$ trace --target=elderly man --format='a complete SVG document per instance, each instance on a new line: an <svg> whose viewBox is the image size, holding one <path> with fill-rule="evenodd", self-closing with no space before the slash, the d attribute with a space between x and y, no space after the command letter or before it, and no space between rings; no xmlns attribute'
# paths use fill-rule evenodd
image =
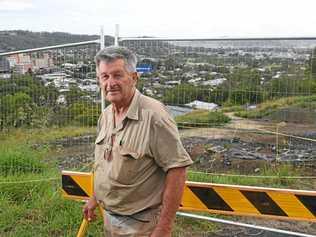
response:
<svg viewBox="0 0 316 237"><path fill-rule="evenodd" d="M138 236L165 237L171 236L172 227L176 212L180 204L186 177L186 167L192 163L180 140L176 125L164 105L158 101L143 95L136 88L138 77L136 70L137 57L129 49L122 47L108 47L98 52L96 56L97 73L100 86L104 93L106 100L111 103L102 113L98 122L98 133L95 143L94 196L85 204L83 211L86 219L91 220L95 217L94 210L98 204L105 209L104 215L105 236Z"/></svg>

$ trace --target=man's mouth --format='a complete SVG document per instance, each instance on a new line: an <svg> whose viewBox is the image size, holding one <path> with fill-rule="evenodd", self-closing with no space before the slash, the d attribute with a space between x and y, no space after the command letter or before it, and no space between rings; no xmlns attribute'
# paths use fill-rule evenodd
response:
<svg viewBox="0 0 316 237"><path fill-rule="evenodd" d="M106 91L107 95L109 93L115 93L120 91L118 90L108 90Z"/></svg>

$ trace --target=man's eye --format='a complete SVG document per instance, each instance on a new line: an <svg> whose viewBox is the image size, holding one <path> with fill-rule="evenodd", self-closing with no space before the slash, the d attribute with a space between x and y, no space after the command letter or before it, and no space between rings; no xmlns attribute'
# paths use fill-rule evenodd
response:
<svg viewBox="0 0 316 237"><path fill-rule="evenodd" d="M121 74L115 74L114 77L116 79L120 79L124 76Z"/></svg>
<svg viewBox="0 0 316 237"><path fill-rule="evenodd" d="M104 80L106 80L110 77L107 75L101 75L101 79Z"/></svg>

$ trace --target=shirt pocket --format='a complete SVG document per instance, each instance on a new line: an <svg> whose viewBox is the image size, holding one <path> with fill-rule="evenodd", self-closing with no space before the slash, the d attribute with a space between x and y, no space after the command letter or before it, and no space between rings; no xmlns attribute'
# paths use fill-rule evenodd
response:
<svg viewBox="0 0 316 237"><path fill-rule="evenodd" d="M109 173L110 179L121 184L126 185L131 185L136 183L140 180L142 168L143 158L142 160L142 155L138 152L137 151L126 148L119 147L118 150L117 155L119 155L112 160L112 165L111 169Z"/></svg>
<svg viewBox="0 0 316 237"><path fill-rule="evenodd" d="M95 142L95 150L94 155L95 153L95 159L94 170L97 170L101 165L105 163L105 159L107 159L112 149L112 145L107 142L106 135L104 134L100 134L97 138Z"/></svg>

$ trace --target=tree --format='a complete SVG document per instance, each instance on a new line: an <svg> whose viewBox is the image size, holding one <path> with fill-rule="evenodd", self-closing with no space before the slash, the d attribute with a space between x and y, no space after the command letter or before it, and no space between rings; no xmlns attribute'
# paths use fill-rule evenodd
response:
<svg viewBox="0 0 316 237"><path fill-rule="evenodd" d="M69 109L69 117L71 122L72 120L76 121L78 125L89 126L95 126L97 123L98 118L101 112L100 106L99 104L91 103L78 102L73 104L72 104Z"/></svg>
<svg viewBox="0 0 316 237"><path fill-rule="evenodd" d="M311 59L311 63L310 65L312 77L314 79L316 79L316 46L313 50L312 56Z"/></svg>
<svg viewBox="0 0 316 237"><path fill-rule="evenodd" d="M69 92L68 92L65 94L67 103L67 105L71 105L79 101L82 96L86 95L86 93L81 90L78 86L71 86Z"/></svg>
<svg viewBox="0 0 316 237"><path fill-rule="evenodd" d="M19 127L23 126L24 125L30 125L32 112L32 107L33 107L31 98L27 94L20 92L17 93L13 95L9 95L2 97L0 101L1 121L1 129L8 126Z"/></svg>
<svg viewBox="0 0 316 237"><path fill-rule="evenodd" d="M251 69L243 69L237 68L232 74L228 76L228 80L219 88L223 89L228 90L229 94L228 98L228 102L240 105L248 103L261 103L264 99L264 92L261 87L260 80L260 75L258 71Z"/></svg>

